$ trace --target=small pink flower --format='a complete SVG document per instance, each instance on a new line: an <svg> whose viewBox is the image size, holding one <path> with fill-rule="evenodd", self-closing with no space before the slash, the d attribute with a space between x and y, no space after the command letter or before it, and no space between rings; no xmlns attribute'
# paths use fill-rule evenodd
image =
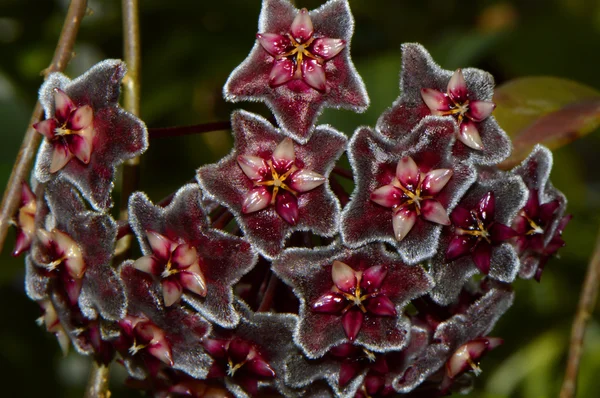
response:
<svg viewBox="0 0 600 398"><path fill-rule="evenodd" d="M289 224L296 225L298 221L298 195L311 190L323 184L327 180L321 174L299 167L295 163L295 157L293 141L289 138L285 138L274 150L269 159L264 159L258 156L246 155L239 155L237 159L238 164L249 179L253 181L255 187L245 197L242 207L242 212L246 214L262 210L270 205L274 205L278 214Z"/></svg>
<svg viewBox="0 0 600 398"><path fill-rule="evenodd" d="M67 94L59 88L54 88L54 117L32 125L37 131L46 137L53 147L52 161L49 169L50 173L54 173L61 169L74 157L75 157L85 164L89 163L92 151L94 132L94 113L90 105L85 105L77 106Z"/></svg>
<svg viewBox="0 0 600 398"><path fill-rule="evenodd" d="M475 100L471 98L461 69L457 69L448 82L446 94L432 88L422 88L421 93L423 100L430 109L432 114L441 116L448 115L454 116L461 129L457 138L466 145L474 149L481 150L483 146L476 123L482 122L490 116L495 107L494 103L490 101Z"/></svg>
<svg viewBox="0 0 600 398"><path fill-rule="evenodd" d="M37 206L36 197L27 184L23 182L21 193L21 205L19 208L15 224L17 228L17 233L15 247L13 252L13 256L17 256L30 249L35 230L35 218Z"/></svg>
<svg viewBox="0 0 600 398"><path fill-rule="evenodd" d="M316 37L308 11L304 8L299 11L291 25L288 33L284 35L273 33L262 33L257 34L258 41L265 50L274 57L273 66L270 76L270 85L274 87L284 84L293 79L301 79L309 86L320 91L326 91L326 76L324 63L339 54L344 48L346 44L344 40L324 37Z"/></svg>
<svg viewBox="0 0 600 398"><path fill-rule="evenodd" d="M144 316L133 316L129 315L117 323L121 329L121 340L115 345L119 346L128 347L128 354L134 356L144 349L150 354L164 363L169 366L173 366L173 361L171 348L169 343L165 337L165 332L150 321Z"/></svg>
<svg viewBox="0 0 600 398"><path fill-rule="evenodd" d="M188 290L203 297L207 294L206 280L200 268L200 260L197 252L195 248L186 243L177 243L158 233L153 231L146 231L146 236L154 254L141 257L133 264L134 268L153 275L160 278L163 292L163 296L166 306L170 306L179 301L184 289Z"/></svg>
<svg viewBox="0 0 600 398"><path fill-rule="evenodd" d="M418 166L410 156L406 156L398 161L395 177L391 184L382 186L371 193L370 199L381 206L392 208L393 212L392 220L395 238L400 242L409 233L419 216L429 221L444 225L450 225L450 220L446 210L440 202L433 198L446 186L453 174L452 169L437 169L424 173L420 172Z"/></svg>

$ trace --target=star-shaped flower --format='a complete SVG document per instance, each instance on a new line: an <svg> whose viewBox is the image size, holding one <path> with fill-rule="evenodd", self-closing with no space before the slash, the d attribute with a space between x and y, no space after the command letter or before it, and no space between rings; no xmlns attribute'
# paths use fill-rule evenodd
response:
<svg viewBox="0 0 600 398"><path fill-rule="evenodd" d="M515 240L515 246L518 252L521 263L520 276L528 279L534 277L539 281L545 264L549 258L553 255L565 244L561 237L563 230L570 219L570 215L564 215L567 203L565 196L548 181L552 162L552 154L547 148L537 145L527 159L511 172L522 178L529 190L528 201L513 222L513 226L519 235Z"/></svg>
<svg viewBox="0 0 600 398"><path fill-rule="evenodd" d="M294 248L284 251L273 263L273 269L294 291L300 302L300 322L294 337L296 343L309 358L317 358L323 355L332 347L350 339L370 350L380 352L404 347L407 343L406 336L410 325L402 313L404 306L412 299L427 293L432 287L430 278L420 266L407 266L396 256L385 251L381 244L373 244L357 249L347 249L336 243L328 247L313 249Z"/></svg>
<svg viewBox="0 0 600 398"><path fill-rule="evenodd" d="M359 113L367 109L369 102L365 87L350 58L349 45L353 33L354 23L347 0L331 0L318 9L309 12L305 9L298 10L287 0L263 0L256 44L244 62L233 71L224 88L224 96L228 101L237 102L245 100L265 102L272 111L284 133L302 143L306 143L314 131L315 122L324 107L351 109Z"/></svg>
<svg viewBox="0 0 600 398"><path fill-rule="evenodd" d="M275 257L282 249L285 239L295 231L302 230L325 236L332 236L337 232L340 212L339 202L323 179L326 179L346 147L346 136L326 126L318 127L310 141L304 145L299 145L286 138L266 120L259 116L243 111L232 114L232 126L235 136L235 146L232 152L218 163L201 167L198 171L198 181L206 196L229 208L249 241L267 258Z"/></svg>
<svg viewBox="0 0 600 398"><path fill-rule="evenodd" d="M404 135L411 131L422 119L435 115L445 115L456 123L456 137L460 142L456 143L453 149L455 156L471 159L476 164L492 165L500 162L508 157L512 148L510 140L506 134L498 125L491 113L494 107L491 101L493 95L494 79L489 73L473 68L460 69L455 72L445 70L435 63L425 48L418 44L409 43L402 46L402 67L400 85L401 94L391 107L380 118L377 123L377 131L392 141L402 140Z"/></svg>
<svg viewBox="0 0 600 398"><path fill-rule="evenodd" d="M111 336L114 344L120 353L129 372L133 377L142 378L148 374L154 375L164 366L180 370L195 378L205 379L212 360L202 351L202 341L211 331L211 324L199 315L178 305L168 307L164 306L160 289L154 282L152 276L134 269L130 260L121 265L120 275L124 283L128 301L127 314L118 321L119 331Z"/></svg>
<svg viewBox="0 0 600 398"><path fill-rule="evenodd" d="M18 211L15 224L17 231L15 247L12 254L13 256L17 256L25 251L29 250L35 231L35 218L37 205L37 201L36 197L29 187L27 183L23 182L21 192L21 204Z"/></svg>
<svg viewBox="0 0 600 398"><path fill-rule="evenodd" d="M454 227L446 229L442 235L438 252L433 258L431 271L436 283L432 296L440 304L446 305L454 301L466 280L478 271L497 280L508 283L512 282L516 276L519 268L518 256L508 241L518 234L509 227L526 200L527 191L521 179L508 173L483 173L477 182L461 200L450 216Z"/></svg>
<svg viewBox="0 0 600 398"><path fill-rule="evenodd" d="M109 215L86 210L84 203L73 186L63 181L59 180L46 185L46 201L40 201L35 226L36 235L33 241L30 259L42 275L29 274L37 281L31 282L32 290L46 287L46 295L57 290L67 295L70 306L78 306L87 319L95 319L99 316L109 320L117 320L123 315L125 307L125 299L122 285L111 265L117 230L116 223ZM46 284L40 281L44 279L49 279Z"/></svg>
<svg viewBox="0 0 600 398"><path fill-rule="evenodd" d="M135 157L146 150L148 143L146 127L141 120L119 107L120 84L126 72L125 64L118 60L106 60L97 64L80 77L72 81L60 73L52 73L40 89L40 101L46 113L46 120L34 125L35 129L46 137L38 154L34 171L36 179L44 183L56 178L63 178L75 185L95 209L104 210L112 206L110 195L112 190L116 166L128 159Z"/></svg>
<svg viewBox="0 0 600 398"><path fill-rule="evenodd" d="M257 259L257 255L248 243L242 239L211 228L205 212L201 204L202 194L197 184L188 184L179 190L169 205L164 208L153 205L143 193L135 193L131 198L129 204L130 221L145 255L132 264L137 269L152 275L160 282L164 303L168 307L177 302L181 297L201 313L204 317L225 327L233 327L240 318L233 308L233 299L232 286L253 267Z"/></svg>
<svg viewBox="0 0 600 398"><path fill-rule="evenodd" d="M385 141L377 134L367 128L358 129L350 141L348 154L355 178L356 184L351 200L342 213L341 230L344 243L354 248L375 241L384 241L395 246L406 263L414 264L435 255L442 226L449 224L448 214L475 179L475 170L468 162L460 161L449 154L453 141L454 123L446 118L426 119L401 143L392 144Z"/></svg>

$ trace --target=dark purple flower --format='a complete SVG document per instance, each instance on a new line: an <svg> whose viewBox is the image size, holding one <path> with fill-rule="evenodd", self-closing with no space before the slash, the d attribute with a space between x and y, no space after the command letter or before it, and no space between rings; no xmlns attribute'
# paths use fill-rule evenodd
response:
<svg viewBox="0 0 600 398"><path fill-rule="evenodd" d="M326 126L318 127L310 141L304 145L297 144L285 137L267 121L261 117L244 111L237 111L232 116L232 126L235 136L235 146L232 152L218 163L201 167L198 171L198 180L206 196L227 207L235 216L247 239L267 258L272 258L280 252L286 239L295 231L302 230L325 236L332 236L337 232L340 212L339 202L330 189L328 183L323 183L346 147L346 136Z"/></svg>
<svg viewBox="0 0 600 398"><path fill-rule="evenodd" d="M314 131L314 124L323 107L344 108L362 112L368 107L369 101L364 85L350 58L349 45L353 33L354 23L347 0L331 0L318 9L309 12L305 9L298 10L287 0L263 0L257 42L244 62L233 71L224 88L224 96L229 101L263 101L271 109L284 133L302 143L306 143Z"/></svg>
<svg viewBox="0 0 600 398"><path fill-rule="evenodd" d="M357 130L350 142L348 154L355 177L356 186L350 202L342 212L341 230L344 243L354 248L370 242L381 241L394 245L405 262L414 264L435 255L442 226L449 224L448 214L475 180L475 170L469 163L456 159L450 154L455 126L451 119L438 118L425 120L402 142L395 144L387 143L377 134L365 127Z"/></svg>
<svg viewBox="0 0 600 398"><path fill-rule="evenodd" d="M144 193L136 193L130 198L129 209L131 223L145 255L133 263L133 267L154 276L160 282L164 304L168 307L178 302L181 297L208 319L225 327L232 327L239 321L239 317L233 308L233 297L232 286L256 264L257 255L248 243L242 239L211 228L205 212L201 204L202 193L196 184L188 184L178 191L169 205L164 208L153 205Z"/></svg>
<svg viewBox="0 0 600 398"><path fill-rule="evenodd" d="M450 215L453 226L445 230L441 237L438 251L431 261L431 272L436 282L436 286L433 290L432 296L438 303L446 305L454 301L466 280L478 272L500 281L508 283L512 282L517 275L519 264L517 254L508 241L518 234L509 227L526 200L527 191L521 179L508 173L494 172L482 170L479 179L470 189Z"/></svg>
<svg viewBox="0 0 600 398"><path fill-rule="evenodd" d="M18 256L25 251L30 249L32 240L35 233L35 219L37 204L37 199L27 183L23 182L21 192L21 200L19 209L16 218L15 224L17 231L15 247L12 254L14 256Z"/></svg>
<svg viewBox="0 0 600 398"><path fill-rule="evenodd" d="M336 243L331 246L317 249L292 248L285 251L273 262L273 269L294 291L301 303L299 312L300 322L295 334L295 342L309 358L317 358L323 355L333 346L352 340L370 350L378 352L403 348L408 342L406 338L410 325L402 313L404 306L412 299L427 293L433 287L430 278L420 266L407 266L395 255L385 251L381 244L373 244L357 249L347 249Z"/></svg>
<svg viewBox="0 0 600 398"><path fill-rule="evenodd" d="M83 75L72 81L60 73L52 73L40 89L40 102L44 108L47 119L34 125L34 128L46 137L38 154L34 171L36 179L43 183L55 178L62 178L74 184L95 209L104 210L112 206L110 195L113 185L115 170L117 165L144 152L148 145L146 126L141 120L119 107L120 84L126 72L125 64L118 60L105 60L94 66Z"/></svg>
<svg viewBox="0 0 600 398"><path fill-rule="evenodd" d="M435 63L425 48L418 44L410 43L402 45L402 66L400 86L401 94L391 107L380 118L377 123L377 131L392 141L403 140L403 135L413 130L423 118L427 118L431 115L445 115L456 124L456 138L462 142L453 145L453 154L460 158L469 159L476 164L492 165L500 162L508 157L512 148L510 140L491 115L494 106L491 100L493 95L494 79L489 73L473 68L460 69L455 72L445 70Z"/></svg>
<svg viewBox="0 0 600 398"><path fill-rule="evenodd" d="M565 243L562 239L562 232L572 216L564 215L567 203L565 196L548 181L552 162L552 154L547 148L537 145L527 159L511 172L522 178L529 190L529 194L527 202L513 222L513 227L519 234L514 241L521 263L520 276L528 279L534 277L539 281L545 264Z"/></svg>

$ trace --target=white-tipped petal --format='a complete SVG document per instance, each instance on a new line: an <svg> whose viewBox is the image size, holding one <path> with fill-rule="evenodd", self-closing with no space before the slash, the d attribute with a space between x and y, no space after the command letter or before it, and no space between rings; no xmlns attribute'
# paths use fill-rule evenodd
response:
<svg viewBox="0 0 600 398"><path fill-rule="evenodd" d="M92 125L93 121L93 111L90 105L86 105L76 109L71 115L67 124L67 128L76 131L82 130Z"/></svg>
<svg viewBox="0 0 600 398"><path fill-rule="evenodd" d="M412 186L416 186L418 184L420 175L419 170L417 165L414 161L410 156L406 156L398 161L396 172L396 177L399 181L404 187Z"/></svg>
<svg viewBox="0 0 600 398"><path fill-rule="evenodd" d="M273 87L277 87L286 83L294 78L295 70L295 65L293 61L287 58L283 58L275 61L269 77L269 84Z"/></svg>
<svg viewBox="0 0 600 398"><path fill-rule="evenodd" d="M483 150L483 145L479 132L475 123L469 120L466 120L461 123L458 139L463 143L469 147L476 150Z"/></svg>
<svg viewBox="0 0 600 398"><path fill-rule="evenodd" d="M203 297L205 297L207 293L207 289L206 282L202 274L199 272L184 271L180 273L180 280L183 287L188 290Z"/></svg>
<svg viewBox="0 0 600 398"><path fill-rule="evenodd" d="M450 225L451 223L446 210L441 204L441 203L435 200L424 200L421 207L421 212L424 218L429 221L443 225Z"/></svg>
<svg viewBox="0 0 600 398"><path fill-rule="evenodd" d="M426 195L434 195L440 192L446 185L453 175L453 171L450 169L436 169L428 172L425 176L422 183L422 192Z"/></svg>
<svg viewBox="0 0 600 398"><path fill-rule="evenodd" d="M340 39L330 38L318 38L313 43L312 52L316 55L326 60L333 58L343 50L346 44L344 40Z"/></svg>
<svg viewBox="0 0 600 398"><path fill-rule="evenodd" d="M85 272L85 263L84 263L81 251L77 243L66 234L58 230L52 230L52 236L54 241L62 255L65 258L64 263L70 276L80 280Z"/></svg>
<svg viewBox="0 0 600 398"><path fill-rule="evenodd" d="M172 260L176 265L179 269L186 268L190 266L198 261L198 255L195 247L191 246L188 244L181 244L176 247L172 254Z"/></svg>
<svg viewBox="0 0 600 398"><path fill-rule="evenodd" d="M448 97L443 93L437 90L428 88L422 88L421 91L421 95L423 100L432 113L432 114L437 115L441 114L442 111L446 111L450 109L450 101Z"/></svg>
<svg viewBox="0 0 600 398"><path fill-rule="evenodd" d="M169 307L175 303L179 300L182 294L182 288L180 284L176 282L171 280L166 279L161 282L163 293L163 297L165 306Z"/></svg>
<svg viewBox="0 0 600 398"><path fill-rule="evenodd" d="M51 161L50 170L49 168L50 173L54 173L60 170L73 158L73 154L69 150L67 146L62 144L56 144L53 148L52 160Z"/></svg>
<svg viewBox="0 0 600 398"><path fill-rule="evenodd" d="M65 92L57 88L54 91L55 110L55 114L60 123L63 123L67 121L71 111L75 108L75 104L73 102Z"/></svg>
<svg viewBox="0 0 600 398"><path fill-rule="evenodd" d="M462 103L467 100L467 88L465 80L461 69L457 69L451 78L449 82L447 87L448 95L456 102Z"/></svg>
<svg viewBox="0 0 600 398"><path fill-rule="evenodd" d="M295 159L295 154L293 142L291 138L287 137L278 144L274 151L272 155L273 160L278 163L292 163Z"/></svg>
<svg viewBox="0 0 600 398"><path fill-rule="evenodd" d="M242 206L242 213L246 214L258 211L268 207L271 200L271 194L266 188L262 187L258 187L253 189L248 193L244 199Z"/></svg>
<svg viewBox="0 0 600 398"><path fill-rule="evenodd" d="M134 262L133 265L134 268L140 271L151 274L157 274L157 260L152 256L150 255L141 257Z"/></svg>
<svg viewBox="0 0 600 398"><path fill-rule="evenodd" d="M476 122L480 122L484 120L489 117L492 113L496 106L495 103L488 101L473 101L469 103L469 110L466 116Z"/></svg>
<svg viewBox="0 0 600 398"><path fill-rule="evenodd" d="M264 172L267 168L265 161L261 157L255 156L241 155L237 157L238 166L239 165L246 176L252 180L260 180Z"/></svg>
<svg viewBox="0 0 600 398"><path fill-rule="evenodd" d="M402 241L407 235L415 224L417 217L417 215L415 211L408 209L400 209L399 211L395 212L392 218L394 235L397 241Z"/></svg>
<svg viewBox="0 0 600 398"><path fill-rule="evenodd" d="M348 293L351 289L356 287L356 272L351 267L344 263L337 260L333 262L332 269L332 279L335 285L341 290Z"/></svg>
<svg viewBox="0 0 600 398"><path fill-rule="evenodd" d="M277 56L283 54L287 48L287 47L291 45L289 38L283 35L271 33L258 33L257 36L258 41L263 48L269 53L274 56Z"/></svg>
<svg viewBox="0 0 600 398"><path fill-rule="evenodd" d="M313 88L320 91L326 91L326 79L325 70L323 66L316 60L312 59L307 59L302 62L302 75L304 82Z"/></svg>
<svg viewBox="0 0 600 398"><path fill-rule="evenodd" d="M170 240L164 236L156 232L152 231L146 231L147 238L152 250L156 255L162 259L168 259L173 249L174 243Z"/></svg>
<svg viewBox="0 0 600 398"><path fill-rule="evenodd" d="M313 25L307 9L303 8L298 13L292 23L290 30L292 35L298 42L303 43L307 41L312 37L313 33Z"/></svg>
<svg viewBox="0 0 600 398"><path fill-rule="evenodd" d="M381 187L372 192L369 198L376 203L382 206L390 208L400 203L400 199L402 196L402 192L397 188L390 184Z"/></svg>
<svg viewBox="0 0 600 398"><path fill-rule="evenodd" d="M327 180L324 176L311 170L301 169L292 175L290 183L291 188L298 192L306 192L311 190L323 184Z"/></svg>

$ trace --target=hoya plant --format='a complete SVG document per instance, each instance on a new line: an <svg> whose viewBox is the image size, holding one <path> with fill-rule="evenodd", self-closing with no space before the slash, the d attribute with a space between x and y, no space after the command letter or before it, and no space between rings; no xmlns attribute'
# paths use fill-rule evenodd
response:
<svg viewBox="0 0 600 398"><path fill-rule="evenodd" d="M399 89L397 98L367 124L340 132L334 116L365 112L373 101L352 58L352 41L377 41L371 37L355 38L352 0L329 0L315 9L299 8L291 0L262 0L257 30L248 40L247 57L223 80L222 101L236 104L228 122L161 128L147 125L140 113L140 41L136 0L123 0L125 59L104 59L79 76L64 75L87 4L84 0L72 0L53 62L39 91L39 100L2 202L2 243L10 220L16 232L14 255L23 258L24 293L40 307L40 322L66 352L73 350L93 361L86 397L106 397L110 395L109 369L125 374L127 388L155 397L396 397L435 397L467 392L476 384L488 351L501 349L504 339L493 328L517 299L514 284L542 282L561 262L554 259L566 243L562 236L571 219L565 195L550 182L554 148L578 137L576 121L589 116L589 103L570 105L565 114L540 114L515 135L516 102L531 99L511 81L496 89L493 74L469 65L447 70L418 42L403 43L397 52L399 70L384 78ZM188 172L192 178L164 198L151 196L138 181L140 157L159 144L157 139L224 129L230 132L231 148L221 159L203 159ZM574 323L574 342L563 393L572 397L585 316ZM593 277L583 296L581 313L589 312L595 295ZM196 50L210 56L212 43L199 42ZM322 114L328 107L347 111L330 115L324 124Z"/></svg>

